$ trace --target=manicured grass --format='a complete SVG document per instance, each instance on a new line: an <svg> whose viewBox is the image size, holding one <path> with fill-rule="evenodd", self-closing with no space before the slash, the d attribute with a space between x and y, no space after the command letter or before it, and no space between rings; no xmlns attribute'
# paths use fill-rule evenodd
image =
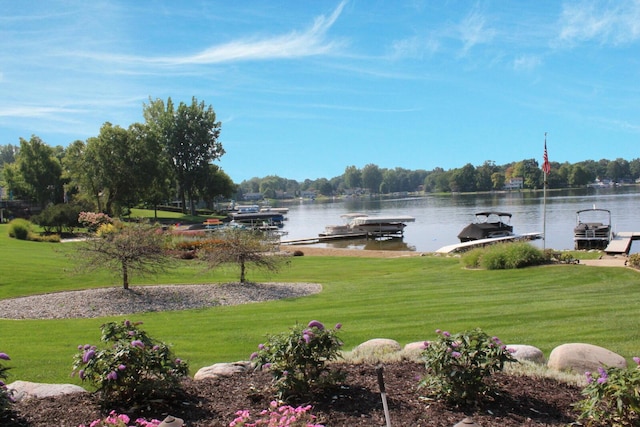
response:
<svg viewBox="0 0 640 427"><path fill-rule="evenodd" d="M267 334L284 331L295 324L317 319L331 325L339 322L344 325L340 335L347 350L368 339L380 337L396 339L401 344L435 338L435 328L456 332L478 327L510 344L529 344L541 348L547 356L556 345L571 342L584 342L602 346L629 358L640 354L637 293L640 289L640 273L628 269L566 265L495 271L465 270L458 259L426 256L389 259L326 257L292 257L290 266L276 275L249 270L248 279L254 281L316 282L324 285L323 293L309 297L231 307L132 315L126 318L144 321L144 328L153 337L173 344L176 355L189 361L193 371L215 362L245 360ZM73 355L78 344L98 344L101 324L110 320L124 320L125 316L113 318L62 320L0 320L0 350L12 356L9 382L16 379L46 382L79 382L69 377ZM15 241L6 237L6 225L0 228L0 298L98 286L117 286L118 280L105 274L70 274L73 268L73 243L52 244ZM181 261L176 269L157 277L132 279L132 286L143 283L200 283L237 281L238 273L231 269L205 273L194 261Z"/></svg>

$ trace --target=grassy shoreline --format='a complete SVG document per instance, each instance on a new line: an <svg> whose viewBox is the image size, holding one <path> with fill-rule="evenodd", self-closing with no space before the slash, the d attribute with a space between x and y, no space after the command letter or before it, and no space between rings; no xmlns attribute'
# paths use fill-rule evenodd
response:
<svg viewBox="0 0 640 427"><path fill-rule="evenodd" d="M99 344L99 326L107 321L128 319L145 322L143 327L153 337L172 344L177 356L189 361L192 373L201 367L215 363L246 360L267 334L284 331L295 324L317 319L328 324L343 323L341 335L347 350L371 338L392 338L403 344L434 338L436 328L454 332L478 327L510 344L529 344L541 348L547 356L555 346L570 342L585 342L605 347L629 359L640 354L636 296L640 285L639 273L627 269L570 265L545 266L518 270L487 271L463 269L458 259L432 256L377 259L377 258L325 257L293 257L291 266L275 275L249 271L249 280L257 282L320 282L325 289L319 294L301 298L237 306L90 319L38 320L0 320L0 351L11 355L9 381L66 382L79 383L77 378L70 378L72 356L79 344ZM73 243L58 244L16 241L7 237L6 225L0 225L0 298L95 287L117 286L118 281L105 273L91 274L74 274ZM168 284L223 283L237 280L237 273L229 268L206 273L192 261L182 261L176 269L157 277L133 278L132 287L142 284Z"/></svg>

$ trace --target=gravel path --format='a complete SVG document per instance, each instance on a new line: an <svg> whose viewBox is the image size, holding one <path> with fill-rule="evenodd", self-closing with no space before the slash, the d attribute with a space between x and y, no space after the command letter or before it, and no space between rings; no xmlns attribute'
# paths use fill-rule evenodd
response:
<svg viewBox="0 0 640 427"><path fill-rule="evenodd" d="M280 283L248 284L233 283L229 284L132 286L128 291L120 287L103 288L55 293L0 300L0 319L43 319L90 318L146 312L193 309L213 306L234 305L304 296L319 293L322 289L322 285L309 283Z"/></svg>

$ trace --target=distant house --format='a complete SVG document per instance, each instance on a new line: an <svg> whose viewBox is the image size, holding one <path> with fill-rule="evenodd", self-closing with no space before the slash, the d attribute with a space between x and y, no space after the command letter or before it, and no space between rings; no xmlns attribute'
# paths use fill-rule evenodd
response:
<svg viewBox="0 0 640 427"><path fill-rule="evenodd" d="M316 191L314 190L309 190L305 191L301 191L300 193L300 197L304 199L312 199L312 200L316 198Z"/></svg>
<svg viewBox="0 0 640 427"><path fill-rule="evenodd" d="M523 189L523 184L524 182L523 177L514 177L509 180L509 182L505 183L504 188L506 190L510 190Z"/></svg>
<svg viewBox="0 0 640 427"><path fill-rule="evenodd" d="M243 200L248 201L252 201L263 200L264 197L262 193L247 193L243 195Z"/></svg>

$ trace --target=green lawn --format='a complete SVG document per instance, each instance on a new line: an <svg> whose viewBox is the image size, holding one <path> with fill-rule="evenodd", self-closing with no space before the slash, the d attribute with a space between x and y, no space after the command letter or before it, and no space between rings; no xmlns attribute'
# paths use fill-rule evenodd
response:
<svg viewBox="0 0 640 427"><path fill-rule="evenodd" d="M248 270L248 279L255 281L317 282L324 285L323 293L303 298L231 307L221 307L177 312L149 313L127 316L132 320L141 320L151 336L173 344L176 355L189 361L193 371L215 362L245 360L267 334L284 331L295 323L317 319L331 325L339 322L344 325L340 335L347 350L370 338L391 338L403 343L435 338L434 329L454 331L478 327L510 344L529 344L541 348L547 356L556 345L571 342L584 342L602 346L629 358L640 354L637 293L640 289L640 273L627 269L574 265L548 266L508 271L473 271L463 269L459 259L427 256L389 259L326 257L293 257L290 267L275 275ZM12 356L9 382L18 379L43 382L79 382L70 378L72 358L78 344L98 343L100 325L109 320L121 320L126 317L68 320L0 320L0 351ZM75 273L73 263L73 243L54 244L16 241L8 238L6 225L0 225L0 298L101 286L117 286L118 280L104 273L95 274ZM176 269L157 277L133 278L132 285L146 283L205 283L237 280L237 272L229 269L206 273L193 261L182 261Z"/></svg>

